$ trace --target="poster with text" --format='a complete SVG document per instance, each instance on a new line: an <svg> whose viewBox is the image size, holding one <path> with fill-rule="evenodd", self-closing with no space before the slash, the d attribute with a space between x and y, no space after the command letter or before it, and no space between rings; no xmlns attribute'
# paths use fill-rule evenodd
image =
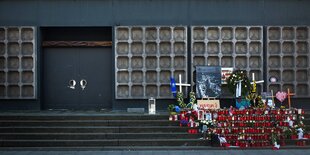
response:
<svg viewBox="0 0 310 155"><path fill-rule="evenodd" d="M196 66L196 90L197 98L217 97L219 97L221 94L221 67L217 66Z"/></svg>
<svg viewBox="0 0 310 155"><path fill-rule="evenodd" d="M212 109L219 109L220 107L220 100L214 100L216 99L209 100L209 99L207 100L197 100L197 104L199 109L205 109L203 110Z"/></svg>

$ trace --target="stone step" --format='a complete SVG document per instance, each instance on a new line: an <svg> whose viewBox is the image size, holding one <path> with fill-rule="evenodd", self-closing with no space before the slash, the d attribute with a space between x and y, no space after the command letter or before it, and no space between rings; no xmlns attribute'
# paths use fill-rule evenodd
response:
<svg viewBox="0 0 310 155"><path fill-rule="evenodd" d="M0 147L74 147L83 146L92 147L96 147L101 146L99 147L112 146L207 146L209 145L209 141L197 139L115 139L111 140L0 140Z"/></svg>
<svg viewBox="0 0 310 155"><path fill-rule="evenodd" d="M193 146L210 146L210 142L206 140L196 139L126 139L96 140L98 139L92 140L22 140L18 139L20 140L0 140L0 147L76 147L80 146L87 147L99 147L124 146L128 147L133 146L178 146L182 147ZM286 145L285 145L281 147L290 146L296 146L296 142L301 140L285 140ZM310 140L304 140L306 143L306 145L309 145ZM258 147L252 147L255 148L260 148Z"/></svg>
<svg viewBox="0 0 310 155"><path fill-rule="evenodd" d="M82 147L89 148L93 147L110 148L141 148L146 147L150 148L155 147L181 147L185 148L198 147L208 147L211 142L204 140L200 140L201 134L187 134L189 127L179 127L179 121L168 121L169 115L166 114L162 115L128 114L84 114L76 114L67 115L66 113L60 114L50 114L46 115L44 114L25 114L27 115L12 114L8 115L0 114L0 145L2 148L13 147L67 147L78 148ZM295 146L297 140L285 140L286 145ZM310 124L310 117L305 117L304 123L307 128ZM307 145L309 145L309 140L306 140Z"/></svg>
<svg viewBox="0 0 310 155"><path fill-rule="evenodd" d="M271 150L273 146L260 147L256 147L240 148L236 147L235 149L234 147L228 148L223 147L201 146L98 146L93 147L89 146L89 147L80 146L78 147L10 147L0 148L1 151L5 150L6 151L145 151L149 150L151 151L174 150L184 151L203 150L207 151L214 150L253 150L253 151L258 150ZM302 149L310 149L310 146L301 146L291 145L287 145L285 146L281 146L280 150L284 151L284 152L289 149ZM178 154L184 154L180 152ZM175 154L177 153L173 153L171 154ZM210 153L205 153L208 154Z"/></svg>
<svg viewBox="0 0 310 155"><path fill-rule="evenodd" d="M142 114L92 114L72 114L68 115L64 114L20 114L16 113L18 114L10 114L4 115L6 114L0 114L0 120L168 120L169 116L168 114L163 114L165 115L159 114L154 115Z"/></svg>
<svg viewBox="0 0 310 155"><path fill-rule="evenodd" d="M306 118L303 120L303 124L308 125L310 125L310 118Z"/></svg>
<svg viewBox="0 0 310 155"><path fill-rule="evenodd" d="M6 140L95 140L114 139L198 139L203 135L199 134L177 133L0 133L0 135L1 139Z"/></svg>
<svg viewBox="0 0 310 155"><path fill-rule="evenodd" d="M185 133L190 129L189 127L169 126L139 126L133 127L135 126L127 127L102 127L86 126L80 127L82 126L59 127L55 126L51 127L38 126L36 127L28 126L24 126L22 127L0 127L0 133L151 133L149 132L156 133L173 133L177 132L181 133Z"/></svg>
<svg viewBox="0 0 310 155"><path fill-rule="evenodd" d="M6 127L33 126L65 126L63 127L70 126L112 126L110 127L117 126L168 126L177 126L179 125L179 121L158 120L58 120L60 121L52 120L4 120L0 120L0 127ZM306 125L310 125L310 119L308 118L307 118L302 121Z"/></svg>
<svg viewBox="0 0 310 155"><path fill-rule="evenodd" d="M305 141L306 146L307 145L310 145L310 139L305 139L301 140L295 139L286 139L282 140L285 142L285 145L296 145L296 142L301 141ZM242 141L245 142L243 141L250 142L248 140L239 140L241 143ZM281 144L282 141L279 141L278 144Z"/></svg>
<svg viewBox="0 0 310 155"><path fill-rule="evenodd" d="M285 139L284 141L286 145L296 145L296 142L301 141L305 141L306 146L307 145L310 145L310 139L306 139L300 140L296 139L296 140L289 139Z"/></svg>
<svg viewBox="0 0 310 155"><path fill-rule="evenodd" d="M6 127L9 126L178 126L180 122L176 121L170 121L166 119L167 120L0 120L0 126Z"/></svg>

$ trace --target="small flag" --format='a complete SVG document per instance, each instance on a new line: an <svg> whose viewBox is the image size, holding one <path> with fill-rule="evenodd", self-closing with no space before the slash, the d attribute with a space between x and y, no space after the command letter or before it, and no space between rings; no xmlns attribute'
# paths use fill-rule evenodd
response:
<svg viewBox="0 0 310 155"><path fill-rule="evenodd" d="M171 76L170 81L171 91L174 96L175 98L176 96L176 83L174 78L172 77Z"/></svg>

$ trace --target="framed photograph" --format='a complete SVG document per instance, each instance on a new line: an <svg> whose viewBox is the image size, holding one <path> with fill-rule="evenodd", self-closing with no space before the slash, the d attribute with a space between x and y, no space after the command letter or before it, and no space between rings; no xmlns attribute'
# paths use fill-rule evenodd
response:
<svg viewBox="0 0 310 155"><path fill-rule="evenodd" d="M199 110L198 113L198 120L204 120L204 110Z"/></svg>
<svg viewBox="0 0 310 155"><path fill-rule="evenodd" d="M213 119L217 119L218 118L218 114L219 113L215 112L213 114Z"/></svg>
<svg viewBox="0 0 310 155"><path fill-rule="evenodd" d="M221 94L221 67L217 66L196 66L196 90L197 98L217 97L219 97Z"/></svg>
<svg viewBox="0 0 310 155"><path fill-rule="evenodd" d="M205 120L207 120L211 121L212 119L212 114L210 113L205 113Z"/></svg>
<svg viewBox="0 0 310 155"><path fill-rule="evenodd" d="M223 84L227 84L226 80L229 78L233 71L233 68L221 68L221 78L222 82L221 83Z"/></svg>
<svg viewBox="0 0 310 155"><path fill-rule="evenodd" d="M267 106L271 107L275 107L274 102L273 104L272 96L271 92L262 92L261 94L263 102L267 104Z"/></svg>

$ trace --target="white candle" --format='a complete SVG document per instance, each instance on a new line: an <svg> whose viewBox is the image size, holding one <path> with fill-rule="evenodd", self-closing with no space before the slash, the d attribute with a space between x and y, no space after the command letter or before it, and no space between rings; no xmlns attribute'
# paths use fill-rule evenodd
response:
<svg viewBox="0 0 310 155"><path fill-rule="evenodd" d="M241 96L241 81L239 81L239 96Z"/></svg>

